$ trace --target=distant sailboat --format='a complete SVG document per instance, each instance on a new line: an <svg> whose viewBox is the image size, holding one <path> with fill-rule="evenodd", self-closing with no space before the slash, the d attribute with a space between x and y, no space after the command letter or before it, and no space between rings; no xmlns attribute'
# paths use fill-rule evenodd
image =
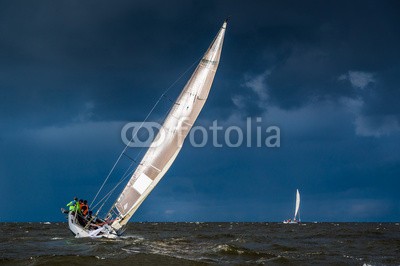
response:
<svg viewBox="0 0 400 266"><path fill-rule="evenodd" d="M161 135L161 129L147 151L125 187L108 213L105 218L100 220L100 222L94 223L90 220L86 225L82 225L72 211L68 214L69 227L76 237L100 237L115 238L123 233L128 222L139 207L161 179L166 173L178 155L185 139L203 107L208 96L215 75L219 64L227 22L226 19L222 26L192 75L180 94L165 120L162 126L163 131ZM157 142L163 136L163 141L161 144Z"/></svg>
<svg viewBox="0 0 400 266"><path fill-rule="evenodd" d="M294 216L293 220L289 219L282 222L285 224L295 224L300 223L300 194L298 189L297 188L296 195L296 203Z"/></svg>

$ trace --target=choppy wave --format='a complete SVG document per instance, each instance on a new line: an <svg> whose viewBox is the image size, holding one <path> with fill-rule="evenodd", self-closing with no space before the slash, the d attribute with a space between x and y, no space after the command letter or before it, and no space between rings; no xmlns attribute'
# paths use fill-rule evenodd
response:
<svg viewBox="0 0 400 266"><path fill-rule="evenodd" d="M61 256L53 255L37 256L24 259L0 259L0 263L3 265L57 265L61 266L80 265L84 266L91 265L102 265L106 266L115 265L144 265L142 264L151 265L203 265L203 263L182 259L175 258L171 257L151 254L137 254L137 255L128 257L120 258L107 258L100 256L91 256L69 255Z"/></svg>
<svg viewBox="0 0 400 266"><path fill-rule="evenodd" d="M134 223L130 225L125 235L116 240L104 239L77 239L69 232L65 223L0 223L0 265L7 265L126 265L130 264L149 265L158 265L251 264L310 264L329 265L344 264L369 265L399 265L398 249L400 245L400 232L398 224L392 223L360 223L356 224L346 223L310 223L306 226L286 225L275 223L195 223Z"/></svg>

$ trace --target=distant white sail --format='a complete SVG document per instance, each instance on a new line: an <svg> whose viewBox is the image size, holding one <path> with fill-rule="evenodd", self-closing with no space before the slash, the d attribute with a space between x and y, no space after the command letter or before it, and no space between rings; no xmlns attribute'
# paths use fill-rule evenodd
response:
<svg viewBox="0 0 400 266"><path fill-rule="evenodd" d="M182 147L184 141L200 112L208 96L219 62L227 23L225 21L221 28L179 96L156 137L124 189L114 204L114 211L119 215L111 226L118 231L125 225L168 170L174 161Z"/></svg>
<svg viewBox="0 0 400 266"><path fill-rule="evenodd" d="M294 219L295 221L299 210L300 204L300 194L298 189L297 188L296 197L296 203L295 212Z"/></svg>

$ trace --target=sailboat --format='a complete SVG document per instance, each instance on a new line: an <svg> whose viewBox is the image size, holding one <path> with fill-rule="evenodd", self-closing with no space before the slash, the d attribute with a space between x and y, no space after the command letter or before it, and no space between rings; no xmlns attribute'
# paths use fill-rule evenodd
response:
<svg viewBox="0 0 400 266"><path fill-rule="evenodd" d="M296 195L296 200L295 211L293 220L290 219L286 220L283 221L284 224L297 224L301 222L300 215L300 194L298 189L297 188Z"/></svg>
<svg viewBox="0 0 400 266"><path fill-rule="evenodd" d="M80 223L75 214L71 211L68 215L68 219L69 229L74 233L76 237L98 237L115 238L121 235L125 230L128 222L146 198L166 173L173 163L181 149L185 139L196 120L206 101L216 73L219 64L227 22L227 20L225 20L211 44L197 66L191 77L186 84L165 119L163 124L156 137L148 149L121 193L104 219L95 218L98 222L94 223L91 218L86 224ZM163 141L159 143L161 137Z"/></svg>

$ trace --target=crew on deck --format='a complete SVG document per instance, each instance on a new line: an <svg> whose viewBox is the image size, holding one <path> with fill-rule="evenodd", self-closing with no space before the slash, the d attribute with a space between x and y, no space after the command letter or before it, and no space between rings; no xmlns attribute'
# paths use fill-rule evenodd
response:
<svg viewBox="0 0 400 266"><path fill-rule="evenodd" d="M75 196L73 200L67 204L68 210L66 210L62 208L62 212L66 214L70 213L76 217L76 221L82 226L85 227L89 222L90 224L90 228L93 229L98 228L98 227L109 223L113 221L109 220L111 221L105 221L96 217L97 216L92 216L92 212L89 207L88 204L87 200L79 199Z"/></svg>

